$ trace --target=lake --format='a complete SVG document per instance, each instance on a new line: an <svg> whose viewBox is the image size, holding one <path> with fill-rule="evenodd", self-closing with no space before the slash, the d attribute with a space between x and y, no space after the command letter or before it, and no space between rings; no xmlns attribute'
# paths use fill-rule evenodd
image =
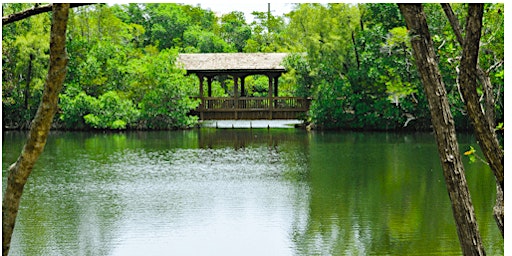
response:
<svg viewBox="0 0 512 256"><path fill-rule="evenodd" d="M202 129L182 131L106 133L52 132L46 147L25 188L11 247L11 255L439 255L461 255L454 222L433 133L403 133L307 132L297 129ZM490 169L483 163L470 163L464 158L467 177L487 255L503 255L503 240L491 215L495 199L495 182ZM15 161L25 140L25 133L4 131L2 145L3 186L8 166ZM459 134L460 151L467 151L471 145L479 151L473 135Z"/></svg>

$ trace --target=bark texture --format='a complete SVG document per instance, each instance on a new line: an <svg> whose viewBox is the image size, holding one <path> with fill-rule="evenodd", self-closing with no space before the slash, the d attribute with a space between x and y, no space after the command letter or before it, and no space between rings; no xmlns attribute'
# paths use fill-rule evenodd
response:
<svg viewBox="0 0 512 256"><path fill-rule="evenodd" d="M66 32L69 10L69 4L52 4L52 24L50 37L50 56L49 69L41 102L35 117L32 122L26 143L17 161L9 168L7 184L2 204L2 240L3 255L8 255L9 252L11 239L14 228L24 186L26 183L35 163L42 152L43 151L53 118L57 110L58 96L62 88L63 83L67 70L67 65L68 59L65 48Z"/></svg>
<svg viewBox="0 0 512 256"><path fill-rule="evenodd" d="M408 28L411 34L411 42L416 62L428 101L437 144L447 188L451 202L453 215L456 223L459 240L464 255L486 255L483 246L465 176L457 139L453 118L451 114L446 90L437 63L432 40L429 32L425 14L421 4L398 4L401 12L405 19Z"/></svg>

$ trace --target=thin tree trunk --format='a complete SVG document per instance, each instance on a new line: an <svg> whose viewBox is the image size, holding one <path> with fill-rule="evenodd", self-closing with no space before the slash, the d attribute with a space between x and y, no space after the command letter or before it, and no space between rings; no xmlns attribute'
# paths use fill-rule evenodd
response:
<svg viewBox="0 0 512 256"><path fill-rule="evenodd" d="M460 75L461 91L465 100L466 106L478 140L483 153L487 160L493 172L497 182L498 187L497 196L497 202L495 208L495 217L499 228L503 236L504 232L503 224L504 220L503 209L499 209L500 205L503 205L504 177L504 154L499 144L494 128L494 120L490 121L490 115L494 119L493 111L490 111L491 106L487 106L485 115L480 106L477 91L477 75L481 74L477 70L479 45L481 34L483 11L483 4L469 4L468 15L466 29L466 36L464 40L461 64L461 71ZM493 95L486 95L488 100ZM492 108L494 108L494 101L492 104Z"/></svg>
<svg viewBox="0 0 512 256"><path fill-rule="evenodd" d="M353 47L356 59L357 67L358 70L360 70L360 60L359 53L357 49L357 46L355 38L355 31L352 31L351 35L352 37Z"/></svg>
<svg viewBox="0 0 512 256"><path fill-rule="evenodd" d="M481 237L479 232L474 210L466 180L456 135L454 123L451 113L446 91L437 62L432 40L429 32L425 14L421 4L398 4L401 12L405 19L408 28L411 34L411 42L418 70L420 74L425 91L428 100L432 123L436 137L437 144L447 188L451 202L453 215L456 223L457 231L462 251L465 255L485 255Z"/></svg>
<svg viewBox="0 0 512 256"><path fill-rule="evenodd" d="M32 73L32 63L34 58L34 54L31 53L29 56L29 61L27 73L26 83L24 95L24 104L25 110L29 111L29 105L30 89L30 85Z"/></svg>
<svg viewBox="0 0 512 256"><path fill-rule="evenodd" d="M481 67L477 65L477 72L478 78L482 84L484 90L485 102L484 104L485 108L485 114L491 127L495 127L495 103L492 91L493 87L489 75L489 73L484 71ZM442 7L449 21L459 43L463 48L464 40L462 34L462 29L460 26L459 22L452 9L450 4L446 3L441 3Z"/></svg>
<svg viewBox="0 0 512 256"><path fill-rule="evenodd" d="M35 163L42 152L46 143L47 136L51 126L52 121L57 109L58 95L62 88L63 83L67 70L67 65L68 59L65 48L66 32L69 9L70 4L52 4L52 24L50 38L50 58L49 69L41 102L35 117L32 122L26 143L17 161L9 168L7 184L2 205L2 240L3 256L8 255L12 235L14 228L24 186L26 183Z"/></svg>
<svg viewBox="0 0 512 256"><path fill-rule="evenodd" d="M25 128L29 126L30 118L29 100L30 96L30 86L32 74L32 65L34 57L34 54L30 53L32 54L29 54L29 60L27 73L25 90L24 93L24 111L23 122L22 127Z"/></svg>

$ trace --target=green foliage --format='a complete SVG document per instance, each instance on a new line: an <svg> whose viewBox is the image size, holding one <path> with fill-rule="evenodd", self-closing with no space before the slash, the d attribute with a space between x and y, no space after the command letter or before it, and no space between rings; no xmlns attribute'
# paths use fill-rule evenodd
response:
<svg viewBox="0 0 512 256"><path fill-rule="evenodd" d="M140 61L134 61L141 67L131 69L131 76L140 80L136 85L141 95L144 95L139 104L141 111L141 121L144 127L161 129L180 128L190 127L196 123L197 117L187 116L188 112L198 106L198 101L190 99L190 96L195 94L196 89L194 85L196 80L192 77L185 77L184 70L178 69L174 63L177 57L177 51L165 50L154 56L148 56Z"/></svg>
<svg viewBox="0 0 512 256"><path fill-rule="evenodd" d="M363 23L366 27L381 26L384 30L388 31L394 28L399 27L404 25L405 23L397 5L393 3L367 3L369 4L360 5L359 7L362 14L362 18Z"/></svg>
<svg viewBox="0 0 512 256"><path fill-rule="evenodd" d="M349 85L346 81L342 81L336 80L334 83L323 80L320 84L315 92L316 100L312 102L310 109L310 114L313 121L318 124L326 128L332 128L341 127L348 122L350 122L354 117L353 111L349 107L346 95L348 95Z"/></svg>
<svg viewBox="0 0 512 256"><path fill-rule="evenodd" d="M62 113L59 118L63 123L65 127L72 129L83 129L88 127L98 129L125 129L135 124L140 114L138 108L137 110L131 100L122 98L116 91L110 91L97 98L87 95L84 91L73 97L63 94L60 98L60 104Z"/></svg>
<svg viewBox="0 0 512 256"><path fill-rule="evenodd" d="M403 126L411 112L417 114L417 110L426 110L417 107L420 82L417 78L412 65L413 61L407 31L403 26L395 27L388 31L382 26L383 22L373 20L365 27L359 21L359 17L364 16L366 9L346 4L302 4L289 14L291 21L287 33L290 39L298 38L289 45L295 45L298 51L304 51L308 54L295 54L288 57L285 63L296 77L296 94L313 98L310 114L314 123L327 128L370 129L396 129Z"/></svg>
<svg viewBox="0 0 512 256"><path fill-rule="evenodd" d="M311 67L308 62L305 54L292 53L286 57L283 64L290 71L285 76L292 80L291 83L295 84L295 88L294 95L301 97L309 97L313 96L312 89L315 83L315 78L312 74Z"/></svg>
<svg viewBox="0 0 512 256"><path fill-rule="evenodd" d="M256 11L251 14L254 15L254 21L250 25L252 29L251 36L247 41L244 48L244 52L273 52L286 51L283 46L283 35L285 27L285 22L283 17L277 17L267 12L256 12ZM247 30L243 26L242 31Z"/></svg>
<svg viewBox="0 0 512 256"><path fill-rule="evenodd" d="M128 125L133 125L138 120L139 112L135 107L131 100L122 98L116 91L110 91L97 98L99 99L91 101L91 113L84 116L85 123L96 129L126 129Z"/></svg>
<svg viewBox="0 0 512 256"><path fill-rule="evenodd" d="M234 11L218 17L212 11L189 5L172 3L132 3L112 5L100 4L72 8L69 19L67 49L69 56L68 72L60 103L60 127L75 129L171 129L189 127L196 123L197 118L186 115L199 104L189 96L198 96L197 78L186 75L175 63L178 52L291 52L283 63L289 71L279 78L279 95L308 97L312 100L308 120L326 128L371 129L429 129L430 112L415 66L407 30L396 4L367 3L363 4L330 3L326 4L313 3L295 4L293 10L282 17L266 12L253 12L254 21L248 25L242 12ZM27 128L38 106L46 75L48 59L50 14L46 13L4 26L2 41L2 119L6 127ZM458 88L457 80L461 49L439 4L424 4L439 64L447 90L451 109L458 129L469 129L470 125ZM484 70L489 72L496 104L496 121L502 124L504 116L504 3L485 4L484 23L479 63ZM246 76L245 87L248 96L266 96L268 92L268 79L265 75ZM218 75L212 83L212 97L223 97L232 93L233 81ZM6 3L2 5L4 16L30 8L33 4ZM455 14L463 18L468 10L466 4L452 4ZM30 78L28 74L30 63L32 68Z"/></svg>
<svg viewBox="0 0 512 256"><path fill-rule="evenodd" d="M232 44L229 44L224 40L210 31L203 31L199 26L194 26L189 28L185 31L183 36L184 44L188 46L184 50L184 52L209 53L236 52L236 50Z"/></svg>
<svg viewBox="0 0 512 256"><path fill-rule="evenodd" d="M65 94L60 95L60 104L61 113L59 117L63 123L65 127L77 129L82 129L86 127L84 116L88 115L92 113L93 109L97 103L97 99L93 97L88 95L82 91L73 97L69 95Z"/></svg>
<svg viewBox="0 0 512 256"><path fill-rule="evenodd" d="M39 104L43 89L46 77L49 54L49 38L50 20L48 14L42 14L25 19L21 21L9 24L3 27L2 42L2 120L4 125L10 127L14 128L27 129L35 114ZM33 4L3 4L3 13L6 15L33 7Z"/></svg>
<svg viewBox="0 0 512 256"><path fill-rule="evenodd" d="M234 12L229 13L222 16L221 19L220 35L227 43L231 44L235 48L237 52L242 52L245 47L247 43L247 40L251 38L252 32L250 26L246 24L244 14L241 12L234 11Z"/></svg>

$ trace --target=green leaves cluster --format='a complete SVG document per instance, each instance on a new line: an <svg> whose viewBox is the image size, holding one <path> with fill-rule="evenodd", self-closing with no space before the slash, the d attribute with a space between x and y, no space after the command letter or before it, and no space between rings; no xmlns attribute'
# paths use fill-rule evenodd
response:
<svg viewBox="0 0 512 256"><path fill-rule="evenodd" d="M49 57L49 45L50 15L46 13L29 18L3 27L2 37L2 119L4 126L11 127L27 128L35 115L44 85ZM30 4L18 3L14 4L2 4L2 7L4 15L20 11L29 8ZM23 30L23 34L18 32Z"/></svg>
<svg viewBox="0 0 512 256"><path fill-rule="evenodd" d="M371 129L397 129L402 127L410 115L423 116L428 114L427 109L421 109L418 99L420 82L413 67L407 30L400 22L400 16L394 16L399 11L395 5L373 5L333 4L324 5L320 4L302 4L289 14L290 20L288 33L290 46L303 54L293 56L288 59L287 66L297 73L297 94L313 98L310 112L311 120L318 125L328 128ZM390 14L389 19L375 20L375 17ZM372 15L379 12L378 16Z"/></svg>
<svg viewBox="0 0 512 256"><path fill-rule="evenodd" d="M287 16L290 20L285 32L285 41L290 51L298 53L288 57L287 66L295 76L296 94L313 98L310 112L310 121L327 128L368 129L375 130L404 129L429 129L430 115L420 81L416 71L407 29L396 4L333 4L299 4ZM424 4L433 33L442 72L444 76L456 125L460 129L470 129L465 107L459 93L457 82L457 71L460 60L460 47L439 4ZM497 120L503 120L503 75L502 71L503 35L503 6L499 4L488 4L486 9L484 26L487 34L480 58L480 62L484 69L490 71L494 90L493 95L496 99ZM462 14L465 10L465 5L455 5L454 9Z"/></svg>

